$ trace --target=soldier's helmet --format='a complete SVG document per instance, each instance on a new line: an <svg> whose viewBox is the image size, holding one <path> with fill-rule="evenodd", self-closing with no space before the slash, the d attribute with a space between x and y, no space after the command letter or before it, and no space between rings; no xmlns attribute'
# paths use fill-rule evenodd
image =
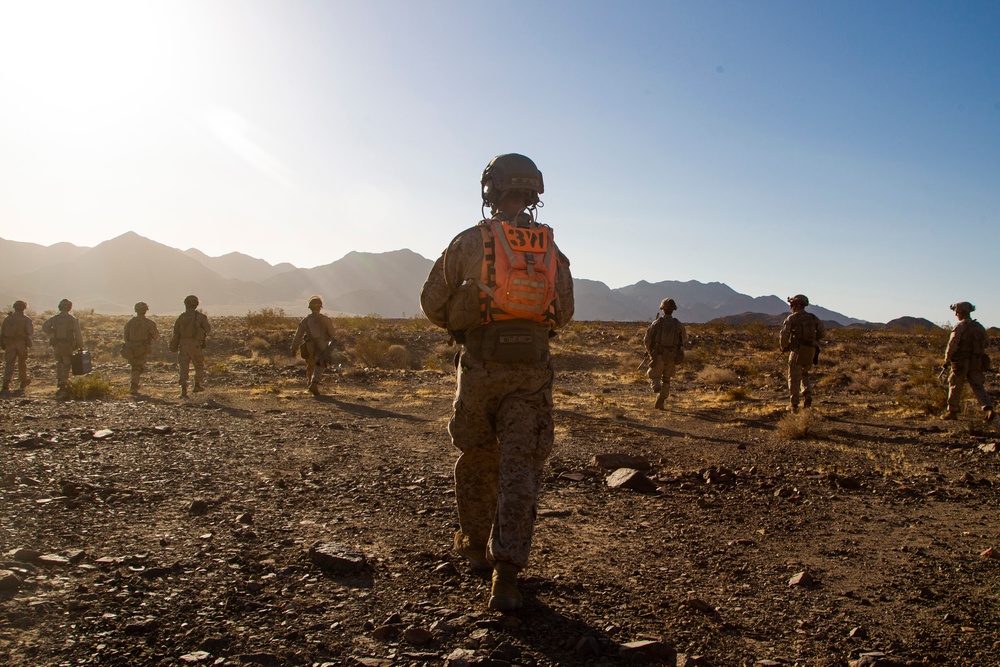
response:
<svg viewBox="0 0 1000 667"><path fill-rule="evenodd" d="M22 312L26 309L28 305L24 300L18 300L13 303L12 307L15 311Z"/></svg>
<svg viewBox="0 0 1000 667"><path fill-rule="evenodd" d="M134 306L134 311L137 313L146 313L149 309L148 305L144 302L139 301Z"/></svg>
<svg viewBox="0 0 1000 667"><path fill-rule="evenodd" d="M184 300L185 306L193 307L197 307L199 304L199 300L197 296L193 295L188 295Z"/></svg>
<svg viewBox="0 0 1000 667"><path fill-rule="evenodd" d="M308 306L311 310L315 306L321 308L323 307L323 301L321 297L317 295L312 295L308 302Z"/></svg>
<svg viewBox="0 0 1000 667"><path fill-rule="evenodd" d="M969 314L976 310L975 306L969 302L961 301L950 305L950 309L956 313L956 314L961 313Z"/></svg>
<svg viewBox="0 0 1000 667"><path fill-rule="evenodd" d="M484 204L494 207L499 203L504 192L512 190L524 190L533 193L529 198L529 207L539 203L539 195L544 192L543 178L541 172L530 158L520 154L511 153L499 155L493 158L484 170L481 179L482 197Z"/></svg>
<svg viewBox="0 0 1000 667"><path fill-rule="evenodd" d="M786 300L789 305L798 305L802 307L805 307L809 305L809 301L806 295L799 294L788 298Z"/></svg>
<svg viewBox="0 0 1000 667"><path fill-rule="evenodd" d="M72 309L73 305L71 301L67 299L62 299L57 306L60 311L68 311Z"/></svg>
<svg viewBox="0 0 1000 667"><path fill-rule="evenodd" d="M666 313L673 312L677 310L677 306L675 301L671 298L666 298L661 301L660 306L660 310Z"/></svg>

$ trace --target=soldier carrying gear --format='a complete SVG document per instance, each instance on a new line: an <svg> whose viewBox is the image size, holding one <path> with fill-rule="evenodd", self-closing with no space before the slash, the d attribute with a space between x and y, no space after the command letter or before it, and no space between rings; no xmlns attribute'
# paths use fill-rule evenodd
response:
<svg viewBox="0 0 1000 667"><path fill-rule="evenodd" d="M49 335L54 357L56 361L57 389L57 398L64 398L68 395L66 386L72 366L72 356L74 352L83 348L82 333L79 322L70 312L73 306L72 302L67 299L63 299L58 303L59 313L46 321L42 327L42 332Z"/></svg>
<svg viewBox="0 0 1000 667"><path fill-rule="evenodd" d="M946 350L944 362L945 367L949 367L947 410L941 417L946 420L954 420L958 418L964 386L967 381L985 414L987 423L994 420L994 409L991 399L984 386L985 380L984 372L990 369L990 359L986 351L989 344L988 335L983 325L969 317L976 307L970 303L962 301L951 305L950 308L956 315L958 322L952 331Z"/></svg>
<svg viewBox="0 0 1000 667"><path fill-rule="evenodd" d="M320 395L320 387L325 369L328 364L325 353L328 349L335 335L335 329L331 318L321 313L323 302L321 296L315 295L309 298L308 305L311 313L300 322L293 339L291 351L293 356L299 353L306 362L307 390L314 395Z"/></svg>
<svg viewBox="0 0 1000 667"><path fill-rule="evenodd" d="M5 317L0 327L0 347L4 352L4 369L1 393L5 394L9 392L10 383L16 366L19 375L20 389L22 393L30 383L31 379L27 371L27 364L28 350L32 346L33 324L32 319L24 314L28 304L22 300L17 300L12 304L13 311Z"/></svg>
<svg viewBox="0 0 1000 667"><path fill-rule="evenodd" d="M126 359L131 367L130 394L138 395L141 376L146 370L145 364L152 352L152 342L158 339L159 335L157 325L145 316L150 307L144 302L137 302L134 307L136 314L125 326L123 336L124 341L121 351L122 357Z"/></svg>
<svg viewBox="0 0 1000 667"><path fill-rule="evenodd" d="M207 334L212 331L207 316L196 310L199 304L198 296L190 295L184 299L186 310L175 321L169 350L178 354L179 374L181 389L181 397L187 397L188 381L191 364L195 370L195 381L194 392L204 391L204 377L205 360L204 351Z"/></svg>
<svg viewBox="0 0 1000 667"><path fill-rule="evenodd" d="M518 153L495 156L484 169L480 182L483 207L490 206L490 217L456 236L432 268L421 290L421 309L432 323L449 331L462 346L456 360L458 389L449 430L454 446L461 452L455 467L456 498L460 528L455 537L455 548L476 569L494 569L489 608L508 611L523 605L517 586L518 572L527 566L544 463L553 446L552 389L553 374L548 341L554 330L570 322L574 311L573 285L568 260L556 247L551 229L534 219L544 189L542 175L532 160Z"/></svg>
<svg viewBox="0 0 1000 667"><path fill-rule="evenodd" d="M810 304L806 295L799 294L786 299L792 312L783 323L779 337L781 352L789 352L788 363L788 382L791 411L798 412L801 385L804 407L810 408L813 395L809 371L817 359L820 340L825 336L825 327L819 318L803 309Z"/></svg>
<svg viewBox="0 0 1000 667"><path fill-rule="evenodd" d="M665 409L665 402L670 392L670 382L675 373L677 363L683 361L683 346L687 340L685 326L671 315L677 310L676 302L671 298L664 298L660 304L660 313L647 329L643 341L648 356L651 360L646 373L650 381L653 392L658 394L653 408L661 410Z"/></svg>

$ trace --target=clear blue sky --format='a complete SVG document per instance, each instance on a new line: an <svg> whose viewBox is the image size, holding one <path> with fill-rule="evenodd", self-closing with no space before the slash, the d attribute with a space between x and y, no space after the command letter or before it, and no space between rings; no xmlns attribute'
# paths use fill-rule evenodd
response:
<svg viewBox="0 0 1000 667"><path fill-rule="evenodd" d="M545 174L542 220L553 226L576 275L620 287L642 279L720 281L751 295L806 293L817 304L860 318L882 322L905 314L950 322L949 302L970 299L985 324L1000 325L1000 288L995 261L1000 235L1000 2L849 1L671 2L336 0L175 0L63 2L0 0L0 237L47 244L63 241L90 246L130 230L171 246L219 255L232 251L304 267L330 263L352 250L379 252L407 247L431 259L480 215L479 176L487 161L497 153L521 152L533 158Z"/></svg>

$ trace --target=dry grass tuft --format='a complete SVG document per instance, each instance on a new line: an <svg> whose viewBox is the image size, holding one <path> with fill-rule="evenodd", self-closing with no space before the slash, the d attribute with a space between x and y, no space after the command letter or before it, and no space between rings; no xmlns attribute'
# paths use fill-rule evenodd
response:
<svg viewBox="0 0 1000 667"><path fill-rule="evenodd" d="M383 340L371 335L362 335L356 339L353 352L356 359L363 367L372 368L382 367L391 344Z"/></svg>
<svg viewBox="0 0 1000 667"><path fill-rule="evenodd" d="M821 439L826 437L826 430L822 419L812 409L805 409L795 413L788 413L780 419L777 425L777 432L781 437L792 440L799 440L808 438Z"/></svg>
<svg viewBox="0 0 1000 667"><path fill-rule="evenodd" d="M89 375L73 378L66 383L66 391L69 398L76 400L99 400L124 397L124 388L115 387L110 381L106 380L97 372Z"/></svg>
<svg viewBox="0 0 1000 667"><path fill-rule="evenodd" d="M403 345L395 344L389 346L383 358L383 368L399 370L405 370L411 368L411 357L407 348Z"/></svg>
<svg viewBox="0 0 1000 667"><path fill-rule="evenodd" d="M710 385L724 385L736 383L740 379L734 370L721 368L713 366L708 366L698 373L696 380L700 383Z"/></svg>

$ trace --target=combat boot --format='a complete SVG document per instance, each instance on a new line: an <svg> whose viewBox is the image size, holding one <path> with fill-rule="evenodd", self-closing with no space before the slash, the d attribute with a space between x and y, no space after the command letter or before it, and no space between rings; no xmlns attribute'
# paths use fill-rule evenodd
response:
<svg viewBox="0 0 1000 667"><path fill-rule="evenodd" d="M23 391L31 384L32 380L30 377L29 377L20 383L20 389Z"/></svg>
<svg viewBox="0 0 1000 667"><path fill-rule="evenodd" d="M0 389L0 394L6 395L9 394L9 383L4 382L2 386L2 389Z"/></svg>
<svg viewBox="0 0 1000 667"><path fill-rule="evenodd" d="M790 411L793 413L798 413L799 409L798 403L793 401L790 405Z"/></svg>
<svg viewBox="0 0 1000 667"><path fill-rule="evenodd" d="M658 410L663 410L665 409L664 405L666 397L662 394L659 394L655 402L654 408Z"/></svg>
<svg viewBox="0 0 1000 667"><path fill-rule="evenodd" d="M315 383L311 383L308 387L308 392L315 396L320 396L320 391L318 385Z"/></svg>
<svg viewBox="0 0 1000 667"><path fill-rule="evenodd" d="M941 416L941 420L957 420L958 416L957 412L949 410Z"/></svg>
<svg viewBox="0 0 1000 667"><path fill-rule="evenodd" d="M995 414L993 406L984 406L983 410L985 414L986 423L990 423L994 420Z"/></svg>
<svg viewBox="0 0 1000 667"><path fill-rule="evenodd" d="M187 385L183 384L181 386L181 397L184 398L188 397L188 390Z"/></svg>
<svg viewBox="0 0 1000 667"><path fill-rule="evenodd" d="M132 383L130 386L130 394L134 396L139 394L139 388L138 384Z"/></svg>
<svg viewBox="0 0 1000 667"><path fill-rule="evenodd" d="M517 576L519 568L511 562L500 561L495 564L492 580L491 596L488 605L489 609L497 611L511 611L522 607L523 599L517 587Z"/></svg>
<svg viewBox="0 0 1000 667"><path fill-rule="evenodd" d="M811 394L805 394L803 397L803 407L806 408L810 408L812 404L812 398Z"/></svg>
<svg viewBox="0 0 1000 667"><path fill-rule="evenodd" d="M193 391L196 393L204 392L205 391L204 387L196 382Z"/></svg>
<svg viewBox="0 0 1000 667"><path fill-rule="evenodd" d="M454 545L454 550L468 560L470 568L476 572L487 572L493 569L487 559L486 551L486 547L478 547L467 544L461 531L457 531L455 536Z"/></svg>

